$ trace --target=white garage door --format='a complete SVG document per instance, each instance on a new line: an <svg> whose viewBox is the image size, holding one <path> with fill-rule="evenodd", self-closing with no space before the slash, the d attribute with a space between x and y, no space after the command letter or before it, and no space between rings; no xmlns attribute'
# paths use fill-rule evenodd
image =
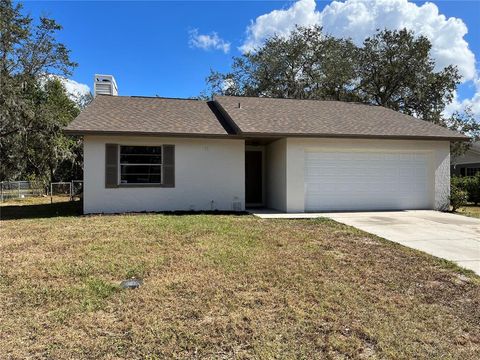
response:
<svg viewBox="0 0 480 360"><path fill-rule="evenodd" d="M429 170L429 158L426 154L416 153L338 152L305 152L305 211L368 210L428 209L433 207L433 183Z"/></svg>

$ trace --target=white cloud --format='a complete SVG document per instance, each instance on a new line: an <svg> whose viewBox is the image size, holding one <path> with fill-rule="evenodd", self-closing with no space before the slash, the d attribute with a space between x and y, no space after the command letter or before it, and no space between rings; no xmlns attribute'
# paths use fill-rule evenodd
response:
<svg viewBox="0 0 480 360"><path fill-rule="evenodd" d="M406 28L412 30L416 33L426 36L432 43L432 49L431 53L439 69L451 64L457 65L459 70L465 81L473 80L475 76L475 57L464 38L468 30L466 26L462 20L454 17L448 18L439 13L437 6L432 3L426 3L420 6L407 0L348 0L344 2L335 1L325 7L320 14L320 23L326 32L339 37L351 37L356 44L361 44L364 39L374 33L376 29L397 29Z"/></svg>
<svg viewBox="0 0 480 360"><path fill-rule="evenodd" d="M90 93L90 89L88 85L71 80L73 79L60 78L67 92L70 96L78 98L89 93Z"/></svg>
<svg viewBox="0 0 480 360"><path fill-rule="evenodd" d="M456 104L451 104L460 108L466 105L471 105L480 118L480 89L478 72L475 66L475 57L464 38L468 30L464 22L460 19L452 17L448 18L440 13L436 5L428 2L420 6L407 0L357 0L333 1L322 10L317 11L315 0L299 0L287 8L273 11L258 17L247 27L247 37L240 49L244 52L251 51L263 43L265 39L274 34L286 35L297 25L308 26L317 24L323 27L325 32L338 37L351 38L357 44L361 44L366 37L370 36L378 29L397 29L406 28L425 36L431 41L432 45L431 53L439 69L451 64L457 66L464 82L476 81L477 92L472 98L461 101L457 99Z"/></svg>
<svg viewBox="0 0 480 360"><path fill-rule="evenodd" d="M223 91L226 91L235 87L235 83L233 79L226 79L222 81L222 86L221 86Z"/></svg>
<svg viewBox="0 0 480 360"><path fill-rule="evenodd" d="M299 0L290 7L286 9L278 10L274 10L270 13L259 16L247 27L247 39L239 49L244 52L254 51L256 47L262 44L265 39L275 34L287 36L296 25L305 26L311 26L319 23L320 18L320 14L315 10L316 6L315 0Z"/></svg>
<svg viewBox="0 0 480 360"><path fill-rule="evenodd" d="M231 44L219 37L217 33L213 32L209 34L199 34L198 29L194 29L189 32L190 37L189 40L189 44L191 47L200 48L204 50L211 50L209 49L220 50L224 52L224 53L228 53L230 49Z"/></svg>
<svg viewBox="0 0 480 360"><path fill-rule="evenodd" d="M480 77L475 80L476 91L472 98L463 100L463 104L470 107L475 115L476 115L478 121L480 121Z"/></svg>
<svg viewBox="0 0 480 360"><path fill-rule="evenodd" d="M446 108L444 114L448 116L459 110L460 112L466 108L470 108L478 121L480 121L480 79L477 78L474 82L475 88L476 90L472 98L468 98L461 100L458 96L457 92L455 92L455 97L453 101Z"/></svg>
<svg viewBox="0 0 480 360"><path fill-rule="evenodd" d="M70 98L74 101L81 98L81 97L90 93L90 89L88 85L78 82L74 80L65 78L65 77L54 74L46 74L46 78L53 79L51 78L58 79L62 83L66 91Z"/></svg>

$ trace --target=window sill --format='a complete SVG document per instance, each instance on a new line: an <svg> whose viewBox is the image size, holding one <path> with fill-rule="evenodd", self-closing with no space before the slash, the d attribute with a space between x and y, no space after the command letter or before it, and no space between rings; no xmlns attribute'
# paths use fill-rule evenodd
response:
<svg viewBox="0 0 480 360"><path fill-rule="evenodd" d="M174 186L175 185L159 184L120 184L119 183L118 188L173 188Z"/></svg>

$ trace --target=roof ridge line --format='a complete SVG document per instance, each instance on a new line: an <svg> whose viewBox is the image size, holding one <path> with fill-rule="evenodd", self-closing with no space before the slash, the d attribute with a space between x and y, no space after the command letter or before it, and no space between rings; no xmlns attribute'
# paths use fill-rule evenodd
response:
<svg viewBox="0 0 480 360"><path fill-rule="evenodd" d="M322 102L335 102L340 103L355 104L368 106L379 107L383 107L383 106L375 104L359 102L360 101L347 101L343 100L323 99L307 99L291 98L273 97L251 96L226 95L214 95L214 99L216 97L233 98L237 98L262 99L283 100L306 101L310 101L315 102L313 101Z"/></svg>
<svg viewBox="0 0 480 360"><path fill-rule="evenodd" d="M97 96L105 97L120 98L138 98L155 99L176 100L197 101L206 103L208 101L200 100L202 99L190 98L170 97L152 96L132 95L115 95L101 94L97 94Z"/></svg>

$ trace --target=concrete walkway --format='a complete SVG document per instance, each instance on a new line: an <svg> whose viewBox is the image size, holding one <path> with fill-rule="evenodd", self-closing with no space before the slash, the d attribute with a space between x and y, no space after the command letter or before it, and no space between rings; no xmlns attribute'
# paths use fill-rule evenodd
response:
<svg viewBox="0 0 480 360"><path fill-rule="evenodd" d="M423 251L438 257L453 261L462 267L472 270L480 276L480 220L459 215L426 210L412 211L378 212L330 213L308 213L288 214L265 210L253 213L262 218L305 218L328 217L338 222L343 223L412 248Z"/></svg>

